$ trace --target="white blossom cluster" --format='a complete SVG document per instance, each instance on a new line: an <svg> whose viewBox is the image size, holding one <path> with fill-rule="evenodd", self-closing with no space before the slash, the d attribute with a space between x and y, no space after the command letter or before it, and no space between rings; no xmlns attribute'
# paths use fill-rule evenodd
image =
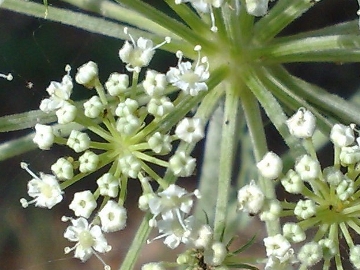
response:
<svg viewBox="0 0 360 270"><path fill-rule="evenodd" d="M200 55L201 46L194 47L199 56L195 63L182 61L182 52L178 52L179 59L177 67L171 67L166 74L149 69L142 72L149 64L157 48L170 42L170 38L155 46L151 40L141 37L136 40L124 29L130 38L119 51L119 56L129 73L112 73L104 84L100 82L98 65L91 61L79 67L75 76L75 82L93 91L93 95L89 99L80 102L72 100L72 94L75 89L70 66L65 66L66 73L60 82L52 81L46 90L49 96L41 101L40 110L46 113L54 113L57 117L57 125L36 124L33 141L41 150L50 150L54 144L66 146L73 150L73 156L61 156L51 167L52 174L41 173L37 175L31 171L26 163L20 164L32 177L28 184L28 194L32 200L21 199L22 206L26 208L29 204L50 209L62 201L66 188L98 170L104 170L103 174L96 180L97 189L79 191L75 193L69 207L75 217L64 217L62 221L70 221L71 225L65 230L64 237L76 245L65 248L66 254L73 250L76 257L85 262L94 253L103 263L106 270L111 268L97 255L111 250L104 235L108 233L124 229L126 225L127 212L124 208L128 179L137 179L143 183L147 178L158 182L163 191L159 193L149 193L149 183L145 189L141 201L147 196L148 202L139 203L140 208L150 211L153 215L152 223L166 239L165 243L173 249L181 242L185 243L187 235L192 225L190 210L192 206L192 195L200 196L197 191L191 195L180 187L167 184L154 170L152 166L156 165L168 169L177 177L186 177L192 175L197 161L183 149L173 150L173 143L195 144L205 136L203 119L190 115L189 110L183 112L183 116L169 122L168 118L174 111L175 106L187 102L201 91L208 91L209 65L207 58ZM174 232L174 227L185 232L181 236ZM63 134L71 127L67 137ZM138 80L144 74L143 82ZM100 206L99 201L102 196L103 200ZM102 138L94 141L93 137ZM174 206L172 200L176 201Z"/></svg>
<svg viewBox="0 0 360 270"><path fill-rule="evenodd" d="M360 234L360 208L358 202L360 195L358 191L360 168L360 139L356 137L357 132L354 125L347 126L340 124L336 124L331 128L330 139L334 146L334 165L322 169L317 157L311 140L315 130L316 119L310 111L301 107L286 123L291 134L295 137L303 141L308 153L297 158L294 167L288 170L286 174L282 174L283 166L282 161L279 156L272 152L267 153L257 165L260 175L270 181L279 181L286 192L302 197L294 202L285 201L281 202L272 200L263 203L266 199L254 181L240 190L238 194L239 209L252 214L259 214L260 219L266 221L278 219L282 217L293 217L292 221L283 224L282 233L265 238L264 242L268 259L266 263L265 269L291 269L299 264L299 269L309 269L322 260L329 266L333 261L339 269L343 269L340 257L340 239L345 239L348 247L346 251L349 256L349 260L355 269L360 269L360 260L357 255L360 249L360 245L352 238L353 233ZM299 250L295 251L294 244L302 245ZM317 228L316 232L306 233L311 228Z"/></svg>

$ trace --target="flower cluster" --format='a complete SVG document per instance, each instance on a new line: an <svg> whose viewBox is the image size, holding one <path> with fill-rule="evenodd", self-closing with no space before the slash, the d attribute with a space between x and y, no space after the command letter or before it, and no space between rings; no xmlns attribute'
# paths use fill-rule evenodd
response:
<svg viewBox="0 0 360 270"><path fill-rule="evenodd" d="M60 157L51 167L52 174L42 173L38 176L30 170L25 162L21 165L33 178L28 184L28 193L32 200L20 199L24 208L33 203L39 207L51 208L62 201L65 188L77 182L96 171L103 170L103 174L96 180L97 186L96 191L86 190L76 192L69 206L76 218L64 217L63 220L72 222L63 235L70 241L76 242L75 246L66 248L65 253L75 250L75 256L85 262L93 253L109 268L96 253L106 253L112 248L107 244L104 234L124 229L126 225L127 213L125 207L128 179L137 179L143 183L150 179L156 181L164 191L157 193L152 192L150 184L143 184L144 190L141 199L148 198L147 206L138 204L141 209L147 208L154 216L152 222L166 238L166 244L172 248L186 241L186 234L192 223L192 217L188 216L192 205L191 195L178 186L170 185L154 170L153 165L169 169L171 173L177 177L186 177L192 175L197 161L183 149L173 150L173 144L194 144L204 138L204 124L202 119L189 114L190 108L184 109L180 115L173 115L175 106L179 106L208 88L206 82L209 77L209 64L206 58L200 55L201 46L194 47L199 59L193 64L189 62L182 62L182 52L178 52L179 58L178 67L173 67L165 74L149 69L144 72L144 80L139 83L140 73L143 68L147 67L155 53L156 48L170 42L168 37L163 43L154 46L151 40L141 37L136 40L124 29L130 38L119 51L119 56L132 76L115 72L111 74L103 86L99 78L99 72L97 64L91 61L78 68L75 78L76 83L95 91L92 97L84 101L75 101L71 99L74 86L70 66L65 66L66 73L60 82L53 81L46 90L50 96L41 101L40 110L46 113L54 113L57 117L57 124L53 125L36 124L33 141L41 150L50 150L54 144L66 146L73 150L74 155ZM180 237L172 231L176 228L184 230L184 235ZM98 203L102 196L103 200L99 207ZM155 221L161 215L161 221ZM197 191L194 195L199 196Z"/></svg>
<svg viewBox="0 0 360 270"><path fill-rule="evenodd" d="M347 126L340 124L336 124L331 128L330 139L334 146L334 165L322 168L317 158L312 141L312 137L314 133L316 120L313 113L301 107L287 122L290 133L297 138L303 140L307 154L297 157L294 168L288 170L286 174L282 174L283 165L281 159L272 152L267 153L257 165L261 176L271 181L279 181L286 192L302 197L295 202L285 201L270 201L260 209L264 196L254 182L240 190L238 199L242 210L254 214L259 213L260 219L266 221L286 217L293 218L284 223L282 229L282 234L273 235L264 239L268 259L265 269L288 269L294 264L299 264L301 269L308 269L323 260L325 269L329 269L333 259L338 269L343 269L342 262L340 256L341 241L344 239L348 247L346 251L354 268L360 269L358 254L360 247L352 237L353 233L360 234L359 213L360 209L358 205L359 195L359 173L360 152L359 139L355 137L357 132L354 125ZM293 244L302 243L300 250L296 251ZM313 228L317 228L315 232L310 232Z"/></svg>

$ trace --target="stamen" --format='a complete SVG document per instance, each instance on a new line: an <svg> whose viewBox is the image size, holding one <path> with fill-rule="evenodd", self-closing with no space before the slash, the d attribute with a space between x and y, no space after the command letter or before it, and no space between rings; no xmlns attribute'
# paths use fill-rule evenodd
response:
<svg viewBox="0 0 360 270"><path fill-rule="evenodd" d="M128 27L125 27L124 29L124 33L129 36L131 41L133 44L134 48L138 47L137 46L135 41L132 36L128 31Z"/></svg>
<svg viewBox="0 0 360 270"><path fill-rule="evenodd" d="M20 164L21 168L27 171L32 177L36 179L40 179L37 175L32 172L28 167L28 164L24 162L21 162Z"/></svg>
<svg viewBox="0 0 360 270"><path fill-rule="evenodd" d="M212 5L209 5L210 13L211 23L212 27L211 25L211 31L213 32L217 32L218 28L216 26L215 21L215 17L213 11Z"/></svg>
<svg viewBox="0 0 360 270"><path fill-rule="evenodd" d="M171 37L167 37L169 36L165 37L165 40L161 43L153 47L152 50L153 50L157 49L165 44L167 44L171 42Z"/></svg>
<svg viewBox="0 0 360 270"><path fill-rule="evenodd" d="M7 74L8 75L2 74L0 72L0 77L9 80L7 81L11 81L13 78L12 74L11 73Z"/></svg>

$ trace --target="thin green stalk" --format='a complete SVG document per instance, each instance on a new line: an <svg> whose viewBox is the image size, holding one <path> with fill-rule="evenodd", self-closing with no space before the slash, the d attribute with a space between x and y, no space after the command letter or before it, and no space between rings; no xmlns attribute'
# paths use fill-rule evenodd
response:
<svg viewBox="0 0 360 270"><path fill-rule="evenodd" d="M261 160L268 150L267 145L265 133L260 110L259 105L255 97L248 89L244 89L241 96L241 102L250 136L253 147L253 151L257 162ZM266 197L271 200L276 198L275 189L274 183L261 177L259 179L259 183ZM269 235L275 235L280 232L280 226L279 221L266 221L267 231Z"/></svg>
<svg viewBox="0 0 360 270"><path fill-rule="evenodd" d="M222 136L220 150L219 174L218 179L218 190L216 202L214 226L214 239L220 242L225 228L225 223L227 218L228 198L231 181L235 153L237 146L237 128L239 112L238 108L239 106L239 95L233 87L226 90L224 114L222 129Z"/></svg>

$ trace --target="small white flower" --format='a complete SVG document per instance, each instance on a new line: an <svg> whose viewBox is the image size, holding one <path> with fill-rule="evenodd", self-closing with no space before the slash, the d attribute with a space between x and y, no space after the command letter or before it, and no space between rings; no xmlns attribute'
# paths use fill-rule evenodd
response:
<svg viewBox="0 0 360 270"><path fill-rule="evenodd" d="M227 251L225 246L224 243L218 242L216 242L212 244L210 249L206 249L204 253L204 262L209 265L217 266L221 265L225 258L227 254Z"/></svg>
<svg viewBox="0 0 360 270"><path fill-rule="evenodd" d="M178 124L176 128L175 133L178 137L180 139L188 143L195 143L201 140L204 136L204 126L202 120L199 118L183 118Z"/></svg>
<svg viewBox="0 0 360 270"><path fill-rule="evenodd" d="M77 130L72 130L69 137L67 141L67 145L71 148L76 152L79 153L89 149L90 143L90 138L88 135L88 134L81 132Z"/></svg>
<svg viewBox="0 0 360 270"><path fill-rule="evenodd" d="M73 210L76 216L80 216L82 217L89 218L92 213L92 212L96 207L96 201L93 194L88 190L87 190L80 192L76 192L72 201L69 206L70 209Z"/></svg>
<svg viewBox="0 0 360 270"><path fill-rule="evenodd" d="M330 138L332 142L333 142L335 146L340 147L348 146L353 143L354 143L355 138L353 129L349 126L347 126L340 124L335 124L332 128L330 135Z"/></svg>
<svg viewBox="0 0 360 270"><path fill-rule="evenodd" d="M112 232L124 229L126 225L127 213L125 208L114 201L113 200L109 200L106 204L101 210L98 215L101 221L101 227L104 232Z"/></svg>
<svg viewBox="0 0 360 270"><path fill-rule="evenodd" d="M308 110L304 108L299 108L299 110L290 118L286 121L290 134L296 137L301 139L308 138L312 137L316 127L316 119L314 115Z"/></svg>
<svg viewBox="0 0 360 270"><path fill-rule="evenodd" d="M305 266L309 267L313 266L320 261L323 257L322 249L320 245L318 243L314 242L309 242L302 246L297 256L300 262Z"/></svg>
<svg viewBox="0 0 360 270"><path fill-rule="evenodd" d="M93 253L97 252L104 253L111 251L111 246L108 245L106 240L99 226L89 224L85 218L81 217L77 219L70 219L72 224L68 227L64 233L64 237L70 241L77 243L72 248L68 247L64 248L65 253L68 253L75 249L74 257L78 258L83 262L89 259ZM69 220L69 218L63 217L63 221ZM110 269L110 267L105 265L105 269ZM101 258L97 256L100 260L104 263Z"/></svg>
<svg viewBox="0 0 360 270"><path fill-rule="evenodd" d="M356 269L360 269L360 245L356 245L350 248L350 252L349 259L350 261Z"/></svg>
<svg viewBox="0 0 360 270"><path fill-rule="evenodd" d="M50 96L48 99L43 99L40 105L40 110L44 111L45 112L50 112L58 109L62 107L65 101L69 100L70 97L72 92L73 86L72 80L68 73L67 75L66 75L62 78L62 82L61 83L53 81L50 84L46 90ZM67 65L66 70L68 72L70 71L70 67L68 66Z"/></svg>
<svg viewBox="0 0 360 270"><path fill-rule="evenodd" d="M281 183L286 191L293 194L300 194L304 187L304 185L303 181L300 177L298 173L291 169L287 172L286 176L281 179Z"/></svg>
<svg viewBox="0 0 360 270"><path fill-rule="evenodd" d="M269 0L246 0L246 7L247 11L250 15L257 16L264 16L267 12L268 8L268 4Z"/></svg>
<svg viewBox="0 0 360 270"><path fill-rule="evenodd" d="M137 158L133 155L129 154L119 158L118 162L122 173L126 176L136 179L141 169L141 163L138 158Z"/></svg>
<svg viewBox="0 0 360 270"><path fill-rule="evenodd" d="M55 137L54 134L52 127L50 126L40 124L36 124L35 127L35 131L36 131L35 135L33 139L33 142L37 144L40 149L45 150L49 150L52 145L53 145Z"/></svg>
<svg viewBox="0 0 360 270"><path fill-rule="evenodd" d="M63 198L61 189L58 181L55 176L47 174L40 173L40 178L36 175L29 169L27 164L22 161L21 166L26 171L34 178L28 182L28 195L34 199L30 201L26 201L23 197L20 201L23 207L26 208L30 204L35 203L35 206L45 208L51 209L55 205L59 203Z"/></svg>
<svg viewBox="0 0 360 270"><path fill-rule="evenodd" d="M355 190L354 181L346 177L345 177L339 184L336 188L336 192L340 200L343 201L347 200L348 198L354 194Z"/></svg>
<svg viewBox="0 0 360 270"><path fill-rule="evenodd" d="M208 87L205 81L209 78L209 65L208 61L206 57L200 58L200 52L198 58L198 59L194 65L189 62L182 62L182 57L183 55L181 51L178 51L176 55L179 59L177 68L171 67L167 74L166 74L168 82L182 90L186 93L192 96L196 96L201 91L207 91ZM198 52L202 49L198 44L195 48Z"/></svg>
<svg viewBox="0 0 360 270"><path fill-rule="evenodd" d="M275 200L269 202L264 208L265 208L260 214L260 216L259 216L262 221L270 221L278 219L281 211L282 209L279 201Z"/></svg>
<svg viewBox="0 0 360 270"><path fill-rule="evenodd" d="M306 236L304 231L297 223L293 223L290 222L286 223L285 223L283 227L283 236L292 242L296 243L304 241L306 238Z"/></svg>
<svg viewBox="0 0 360 270"><path fill-rule="evenodd" d="M340 158L341 164L345 166L346 166L358 163L360 160L360 147L357 145L353 145L355 146L347 146L341 147Z"/></svg>
<svg viewBox="0 0 360 270"><path fill-rule="evenodd" d="M143 82L143 86L146 94L150 96L151 97L161 97L164 93L165 89L167 85L166 75L157 72L152 70L147 70L145 79Z"/></svg>
<svg viewBox="0 0 360 270"><path fill-rule="evenodd" d="M63 158L59 158L51 167L51 169L58 179L63 180L67 180L72 179L74 175L73 171L73 167L72 163L68 160L62 157Z"/></svg>
<svg viewBox="0 0 360 270"><path fill-rule="evenodd" d="M297 161L295 165L295 170L303 181L311 181L319 177L321 170L319 162L308 155L304 155L298 160Z"/></svg>
<svg viewBox="0 0 360 270"><path fill-rule="evenodd" d="M193 243L195 247L200 249L204 249L208 247L213 238L213 232L210 226L206 224L207 225L202 225L198 231L197 232L197 237L198 238L194 239Z"/></svg>
<svg viewBox="0 0 360 270"><path fill-rule="evenodd" d="M129 34L130 40L131 38L131 43L126 40L119 52L119 56L122 61L127 64L126 69L131 72L134 71L138 73L140 72L141 68L147 66L151 60L155 52L155 50L164 44L170 42L170 38L166 37L164 42L158 45L154 46L152 40L141 37L135 42L132 36ZM128 34L128 29L124 28L125 34Z"/></svg>
<svg viewBox="0 0 360 270"><path fill-rule="evenodd" d="M120 117L124 117L128 115L132 115L136 113L136 112L139 107L139 105L137 101L133 99L127 98L124 102L120 102L117 107L115 111L115 114Z"/></svg>
<svg viewBox="0 0 360 270"><path fill-rule="evenodd" d="M337 187L340 183L345 177L345 175L339 170L333 167L328 167L323 170L324 179L332 186L335 187Z"/></svg>
<svg viewBox="0 0 360 270"><path fill-rule="evenodd" d="M285 258L287 253L288 253L291 248L291 244L289 242L283 235L279 234L276 235L265 238L264 239L264 244L266 248L266 253L268 257L273 256L281 260L281 258Z"/></svg>
<svg viewBox="0 0 360 270"><path fill-rule="evenodd" d="M138 131L142 124L141 120L136 116L134 115L129 114L118 118L116 122L116 128L121 134L128 135L132 135L136 133L136 131Z"/></svg>
<svg viewBox="0 0 360 270"><path fill-rule="evenodd" d="M119 179L115 178L116 177L112 174L110 173L106 173L100 177L97 181L97 183L99 187L99 191L102 196L107 196L115 198L118 194L119 190Z"/></svg>
<svg viewBox="0 0 360 270"><path fill-rule="evenodd" d="M275 179L279 177L282 172L282 170L283 166L281 158L276 154L272 152L268 152L262 159L261 161L257 163L257 167L260 173L264 178L271 179Z"/></svg>
<svg viewBox="0 0 360 270"><path fill-rule="evenodd" d="M164 155L170 153L172 147L171 143L172 141L170 136L166 134L161 134L160 132L156 132L150 138L149 137L147 143L148 141L149 146L154 153Z"/></svg>
<svg viewBox="0 0 360 270"><path fill-rule="evenodd" d="M334 257L337 254L338 250L337 243L336 245L335 241L329 238L324 238L326 239L322 239L319 241L319 245L320 245L322 249L323 257L326 259L330 259Z"/></svg>
<svg viewBox="0 0 360 270"><path fill-rule="evenodd" d="M60 108L56 111L56 115L58 119L58 123L61 124L66 124L71 122L75 119L77 110L77 108L73 105L68 102L64 102L62 107Z"/></svg>
<svg viewBox="0 0 360 270"><path fill-rule="evenodd" d="M316 213L316 207L315 203L311 200L299 200L296 205L295 209L294 210L294 214L299 217L303 219L306 219L311 217L315 215Z"/></svg>
<svg viewBox="0 0 360 270"><path fill-rule="evenodd" d="M241 188L238 192L237 198L238 206L238 210L241 210L250 214L250 215L254 215L258 213L261 209L264 203L265 197L263 193L259 187L256 184L254 180L252 180L249 184Z"/></svg>
<svg viewBox="0 0 360 270"><path fill-rule="evenodd" d="M149 114L153 115L155 117L162 117L171 112L174 108L174 106L170 99L168 97L164 96L165 97L157 98L151 98L147 105L147 109Z"/></svg>
<svg viewBox="0 0 360 270"><path fill-rule="evenodd" d="M94 153L90 151L86 151L83 155L79 157L79 161L80 163L79 168L80 172L85 173L91 172L96 170L97 166L99 162L99 157Z"/></svg>
<svg viewBox="0 0 360 270"><path fill-rule="evenodd" d="M118 96L127 92L129 89L128 90L129 84L129 76L126 74L121 74L116 72L111 74L110 75L110 76L107 81L106 80L105 86L108 92L111 96Z"/></svg>
<svg viewBox="0 0 360 270"><path fill-rule="evenodd" d="M104 111L105 107L98 96L93 96L87 101L83 104L84 108L84 115L90 118L95 118L97 117Z"/></svg>
<svg viewBox="0 0 360 270"><path fill-rule="evenodd" d="M196 159L189 156L184 152L186 151L181 151L176 153L170 158L169 163L169 167L175 175L181 177L185 177L190 176L193 172L195 168L196 164Z"/></svg>
<svg viewBox="0 0 360 270"><path fill-rule="evenodd" d="M83 85L88 88L90 88L90 89L94 87L98 78L98 67L96 63L92 61L88 61L90 62L84 64L78 68L78 71L75 77L76 82Z"/></svg>

